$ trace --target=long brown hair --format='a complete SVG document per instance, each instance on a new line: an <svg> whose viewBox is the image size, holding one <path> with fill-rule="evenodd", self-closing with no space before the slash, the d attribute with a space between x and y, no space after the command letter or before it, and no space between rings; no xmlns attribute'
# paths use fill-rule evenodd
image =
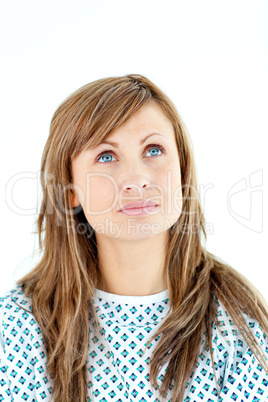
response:
<svg viewBox="0 0 268 402"><path fill-rule="evenodd" d="M94 231L87 222L82 210L72 210L71 161L85 148L97 145L115 129L121 126L147 102L153 99L159 105L174 127L180 162L183 203L182 212L179 218L169 231L169 240L165 263L168 274L171 309L158 333L161 337L152 358L150 370L152 385L156 385L159 371L164 364L169 363L159 393L163 398L174 381L173 400L181 402L187 381L194 370L204 329L212 357L211 328L212 319L217 325L217 319L213 305L213 295L221 301L239 329L248 345L256 347L255 355L268 371L265 360L244 318L243 312L258 320L263 330L268 336L268 307L256 288L239 273L207 251L201 243L202 235L206 242L205 221L200 204L192 147L184 124L172 102L158 87L141 75L128 75L101 79L84 86L75 92L62 103L53 116L49 136L43 152L41 164L41 179L43 198L37 222L42 258L34 269L18 281L26 295L32 297L33 313L42 330L47 353L47 368L53 380L53 396L57 402L87 401L88 390L87 367L89 340L89 319L96 320L92 300L94 289L100 277L98 266L98 253Z"/></svg>

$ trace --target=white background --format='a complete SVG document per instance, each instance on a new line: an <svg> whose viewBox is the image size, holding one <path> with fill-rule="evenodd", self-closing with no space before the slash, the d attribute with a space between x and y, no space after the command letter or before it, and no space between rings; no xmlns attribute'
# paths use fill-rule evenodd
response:
<svg viewBox="0 0 268 402"><path fill-rule="evenodd" d="M174 102L187 127L193 142L202 202L208 226L207 248L247 277L268 301L268 276L267 249L268 244L267 189L268 164L267 160L268 60L268 2L257 0L201 0L174 1L143 0L129 1L117 0L87 1L83 0L47 1L2 1L0 13L1 63L1 229L1 270L0 293L8 290L18 278L33 267L36 258L31 256L38 243L34 225L41 199L38 183L41 155L47 137L51 118L58 105L73 91L85 84L99 78L130 73L143 74L161 87ZM28 179L20 180L11 188L17 174L27 175ZM21 209L28 209L28 215L22 214Z"/></svg>

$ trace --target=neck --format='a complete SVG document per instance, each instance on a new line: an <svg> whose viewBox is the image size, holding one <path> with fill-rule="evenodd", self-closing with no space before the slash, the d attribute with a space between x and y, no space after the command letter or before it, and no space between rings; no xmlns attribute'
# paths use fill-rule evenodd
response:
<svg viewBox="0 0 268 402"><path fill-rule="evenodd" d="M165 259L168 236L168 233L164 233L149 239L136 241L119 240L103 236L96 236L98 248L99 267L101 272L101 281L98 285L98 288L107 292L127 296L143 296L158 293L167 289L167 283L165 267Z"/></svg>

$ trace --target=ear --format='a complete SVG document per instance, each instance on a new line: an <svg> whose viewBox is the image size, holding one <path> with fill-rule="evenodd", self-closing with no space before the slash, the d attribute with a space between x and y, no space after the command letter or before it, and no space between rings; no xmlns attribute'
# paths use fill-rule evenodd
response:
<svg viewBox="0 0 268 402"><path fill-rule="evenodd" d="M71 200L72 205L72 209L73 208L77 207L80 203L77 196L74 191L71 190L71 196L72 202Z"/></svg>

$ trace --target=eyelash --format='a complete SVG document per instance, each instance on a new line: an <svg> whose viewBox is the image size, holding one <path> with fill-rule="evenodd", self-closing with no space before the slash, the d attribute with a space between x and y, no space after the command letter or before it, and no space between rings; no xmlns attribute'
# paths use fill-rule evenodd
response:
<svg viewBox="0 0 268 402"><path fill-rule="evenodd" d="M149 144L146 148L146 150L148 150L152 148L156 148L160 150L163 155L165 152L164 148L159 144ZM105 155L108 154L110 154L114 156L114 152L111 150L106 150L108 151L104 151L97 157L96 161L99 162L100 158ZM113 162L115 161L110 161L106 162L101 162L99 163L108 164ZM159 157L161 154L160 155L150 156L154 158L156 157Z"/></svg>

